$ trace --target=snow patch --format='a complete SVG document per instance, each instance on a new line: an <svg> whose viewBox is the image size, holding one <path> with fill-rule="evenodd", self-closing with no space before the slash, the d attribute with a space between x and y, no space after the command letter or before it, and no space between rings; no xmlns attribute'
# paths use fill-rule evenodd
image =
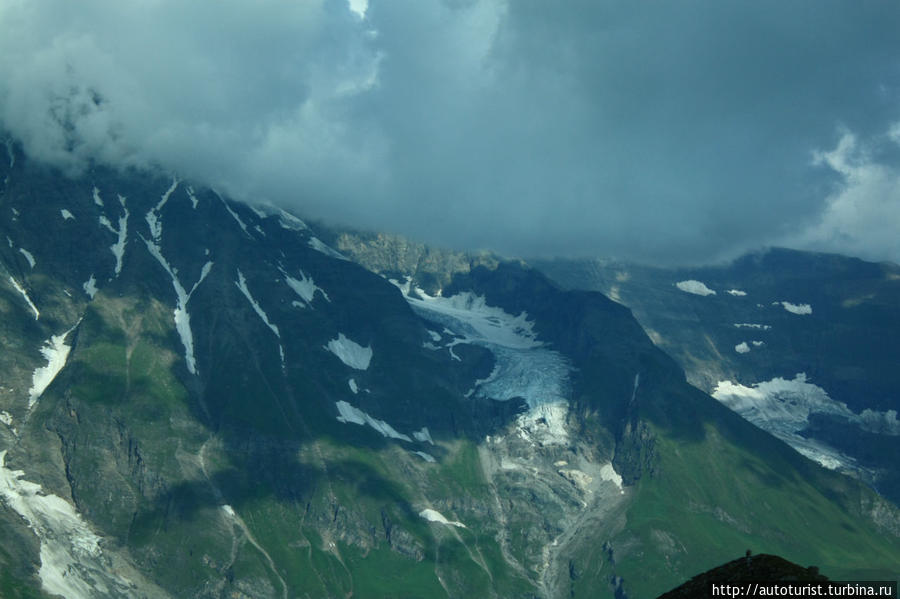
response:
<svg viewBox="0 0 900 599"><path fill-rule="evenodd" d="M341 400L335 403L339 412L337 420L343 423L351 423L361 425L368 425L386 437L409 442L413 442L410 437L397 431L390 425L384 421L373 417L346 402Z"/></svg>
<svg viewBox="0 0 900 599"><path fill-rule="evenodd" d="M742 342L734 347L735 351L740 354L744 354L750 352L750 348L746 342Z"/></svg>
<svg viewBox="0 0 900 599"><path fill-rule="evenodd" d="M730 289L725 292L733 296L740 297L746 296L747 294L745 291L737 289Z"/></svg>
<svg viewBox="0 0 900 599"><path fill-rule="evenodd" d="M739 328L743 328L761 330L769 330L773 327L770 325L751 323L735 323L733 327Z"/></svg>
<svg viewBox="0 0 900 599"><path fill-rule="evenodd" d="M117 236L117 241L110 248L116 259L115 272L116 277L120 274L122 266L122 262L127 241L127 225L129 214L126 204L126 198L120 195L118 197L124 213L119 219L118 224L118 229L114 228L109 220L106 216L102 215L99 218L100 225L106 228ZM95 199L100 196L95 195Z"/></svg>
<svg viewBox="0 0 900 599"><path fill-rule="evenodd" d="M282 228L295 231L305 231L309 229L305 222L293 215L283 210L279 209L279 223Z"/></svg>
<svg viewBox="0 0 900 599"><path fill-rule="evenodd" d="M45 493L40 485L23 479L25 471L8 469L5 465L6 450L0 452L0 496L9 507L23 518L39 539L41 566L38 573L43 591L71 599L94 598L101 589L111 596L132 596L134 589L134 584L109 568L109 560L104 558L100 544L102 539L94 533L70 503L58 496Z"/></svg>
<svg viewBox="0 0 900 599"><path fill-rule="evenodd" d="M429 443L434 445L433 439L431 437L430 432L427 427L423 427L422 429L413 433L413 438L420 442L425 443Z"/></svg>
<svg viewBox="0 0 900 599"><path fill-rule="evenodd" d="M61 209L60 211L61 215L64 220L71 220L75 219L74 215L68 210L66 209Z"/></svg>
<svg viewBox="0 0 900 599"><path fill-rule="evenodd" d="M198 205L198 199L195 195L194 187L188 185L186 191L190 200L192 204L192 209L196 209Z"/></svg>
<svg viewBox="0 0 900 599"><path fill-rule="evenodd" d="M308 246L319 252L334 258L345 260L349 260L344 255L338 252L315 237L311 237L308 241Z"/></svg>
<svg viewBox="0 0 900 599"><path fill-rule="evenodd" d="M357 394L358 394L358 386L355 380L355 379L351 378L348 382L348 385L352 393Z"/></svg>
<svg viewBox="0 0 900 599"><path fill-rule="evenodd" d="M282 370L285 370L285 356L283 347L280 342L280 333L278 327L270 321L268 317L261 307L252 296L246 283L246 279L238 268L238 280L235 284L250 303L254 310L263 322L276 336L279 340L278 347Z"/></svg>
<svg viewBox="0 0 900 599"><path fill-rule="evenodd" d="M241 219L236 212L234 212L228 204L225 199L220 196L219 197L229 214L231 215L241 228L245 234L249 236L249 232L247 230L247 226Z"/></svg>
<svg viewBox="0 0 900 599"><path fill-rule="evenodd" d="M35 259L31 253L23 248L19 248L19 252L23 255L29 264L30 268L33 269L36 263Z"/></svg>
<svg viewBox="0 0 900 599"><path fill-rule="evenodd" d="M270 321L266 314L257 302L253 298L246 283L246 279L240 270L238 268L238 280L235 284L250 303L254 310L264 323L276 336L280 338L280 333L278 327Z"/></svg>
<svg viewBox="0 0 900 599"><path fill-rule="evenodd" d="M102 207L104 206L104 202L101 198L99 189L94 185L92 192L94 202L97 206Z"/></svg>
<svg viewBox="0 0 900 599"><path fill-rule="evenodd" d="M787 311L794 314L801 315L807 315L812 313L812 309L810 304L795 304L785 301L775 302L775 304L780 304Z"/></svg>
<svg viewBox="0 0 900 599"><path fill-rule="evenodd" d="M463 523L456 521L450 521L439 512L433 509L428 508L423 510L419 513L419 516L431 522L433 522L461 528L467 528Z"/></svg>
<svg viewBox="0 0 900 599"><path fill-rule="evenodd" d="M413 453L417 455L427 462L430 463L436 463L436 459L428 453L420 451L414 451Z"/></svg>
<svg viewBox="0 0 900 599"><path fill-rule="evenodd" d="M192 331L190 327L190 318L187 307L193 293L208 275L213 265L211 261L206 262L202 268L199 277L188 293L176 275L176 269L173 269L162 254L160 247L151 241L142 238L149 252L161 265L171 278L176 295L176 307L173 314L175 327L185 349L186 367L191 374L197 374L194 352Z"/></svg>
<svg viewBox="0 0 900 599"><path fill-rule="evenodd" d="M162 224L160 212L167 202L172 194L176 189L179 182L174 176L171 186L163 193L159 202L146 214L145 219L148 224L152 238L158 243L160 241L162 233Z"/></svg>
<svg viewBox="0 0 900 599"><path fill-rule="evenodd" d="M285 278L285 281L290 288L309 305L311 305L317 290L327 301L331 301L326 292L316 285L311 277L307 277L303 270L298 270L300 276L300 280L294 278L289 275L283 270L280 271Z"/></svg>
<svg viewBox="0 0 900 599"><path fill-rule="evenodd" d="M98 290L96 286L96 280L92 272L89 279L82 285L83 289L88 296L93 299Z"/></svg>
<svg viewBox="0 0 900 599"><path fill-rule="evenodd" d="M10 275L9 280L13 286L24 298L27 303L34 313L35 317L35 321L39 319L40 313L30 298L26 290Z"/></svg>
<svg viewBox="0 0 900 599"><path fill-rule="evenodd" d="M678 281L675 285L679 290L688 293L703 296L716 295L716 292L708 287L702 282L695 280Z"/></svg>
<svg viewBox="0 0 900 599"><path fill-rule="evenodd" d="M339 358L345 365L358 370L367 370L373 355L373 351L370 346L364 347L346 337L343 333L339 333L337 338L329 341L325 348Z"/></svg>
<svg viewBox="0 0 900 599"><path fill-rule="evenodd" d="M6 411L0 411L0 422L1 422L11 428L13 424L13 419L10 413Z"/></svg>
<svg viewBox="0 0 900 599"><path fill-rule="evenodd" d="M269 217L269 214L260 208L249 204L247 206L258 218L263 220Z"/></svg>
<svg viewBox="0 0 900 599"><path fill-rule="evenodd" d="M761 347L765 345L765 342L758 340L754 340L751 342L754 347Z"/></svg>
<svg viewBox="0 0 900 599"><path fill-rule="evenodd" d="M41 347L40 352L47 361L47 365L36 369L32 376L32 385L29 391L28 409L30 410L66 364L71 347L65 344L66 337L80 324L80 319L73 327L61 334L52 336Z"/></svg>

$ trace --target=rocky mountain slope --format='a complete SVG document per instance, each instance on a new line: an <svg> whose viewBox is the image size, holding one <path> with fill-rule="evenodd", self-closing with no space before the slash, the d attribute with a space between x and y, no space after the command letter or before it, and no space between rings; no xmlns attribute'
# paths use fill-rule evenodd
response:
<svg viewBox="0 0 900 599"><path fill-rule="evenodd" d="M900 374L896 368L900 355L900 267L891 263L876 264L842 256L774 249L718 267L670 270L599 261L544 261L538 267L565 287L599 290L629 306L659 347L677 359L692 383L826 467L859 477L896 503L900 500L900 422L896 419L900 404Z"/></svg>
<svg viewBox="0 0 900 599"><path fill-rule="evenodd" d="M29 160L11 142L0 172L0 313L0 529L8 542L0 548L0 594L12 596L119 597L458 597L652 596L748 547L819 565L832 577L894 576L900 559L897 510L856 481L821 468L686 382L683 371L647 337L628 309L596 292L562 290L523 264L485 260L423 285L400 265L380 274L361 267L324 242L332 239L276 207L235 203L211 190L169 176L95 169L72 178Z"/></svg>

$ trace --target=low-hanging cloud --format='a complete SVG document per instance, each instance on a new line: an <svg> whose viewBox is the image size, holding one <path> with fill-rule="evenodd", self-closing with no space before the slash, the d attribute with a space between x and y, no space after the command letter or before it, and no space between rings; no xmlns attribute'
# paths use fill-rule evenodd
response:
<svg viewBox="0 0 900 599"><path fill-rule="evenodd" d="M130 3L101 0L0 0L0 121L34 156L75 171L92 159L114 165L157 165L252 201L269 200L338 224L395 231L441 245L491 248L516 255L607 255L653 262L704 262L774 243L852 252L876 259L900 259L900 249L884 223L900 221L898 198L899 147L891 132L900 118L900 5L836 2L652 3L582 0L555 5L529 0L394 0L224 1L158 0Z"/></svg>

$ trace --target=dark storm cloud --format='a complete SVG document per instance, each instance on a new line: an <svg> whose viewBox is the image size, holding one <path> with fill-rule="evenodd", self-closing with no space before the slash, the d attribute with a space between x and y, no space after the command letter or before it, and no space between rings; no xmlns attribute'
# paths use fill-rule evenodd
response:
<svg viewBox="0 0 900 599"><path fill-rule="evenodd" d="M218 186L250 201L267 199L337 223L402 232L430 242L460 247L489 247L513 254L601 254L657 262L711 261L770 243L852 252L873 258L900 259L900 247L889 223L900 222L900 35L900 4L839 2L683 2L679 3L395 0L294 2L194 2L163 0L134 3L0 0L0 118L33 155L77 168L88 156L112 163L154 163Z"/></svg>

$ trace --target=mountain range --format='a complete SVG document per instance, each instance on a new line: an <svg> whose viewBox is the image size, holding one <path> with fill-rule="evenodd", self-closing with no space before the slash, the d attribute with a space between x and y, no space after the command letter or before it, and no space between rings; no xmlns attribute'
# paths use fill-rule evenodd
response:
<svg viewBox="0 0 900 599"><path fill-rule="evenodd" d="M585 262L538 263L434 250L389 236L336 231L265 203L238 203L213 189L166 174L95 167L73 175L30 160L12 140L0 169L0 535L0 595L15 597L653 597L747 549L817 566L831 579L895 578L900 560L900 518L890 457L896 457L896 373L891 371L898 268L839 258L777 251L690 276L634 267L627 275L635 287L603 288L607 271ZM771 396L761 382L776 379L848 411L809 410L800 429L759 428L739 401ZM847 276L791 279L789 272L823 262L847 268Z"/></svg>

